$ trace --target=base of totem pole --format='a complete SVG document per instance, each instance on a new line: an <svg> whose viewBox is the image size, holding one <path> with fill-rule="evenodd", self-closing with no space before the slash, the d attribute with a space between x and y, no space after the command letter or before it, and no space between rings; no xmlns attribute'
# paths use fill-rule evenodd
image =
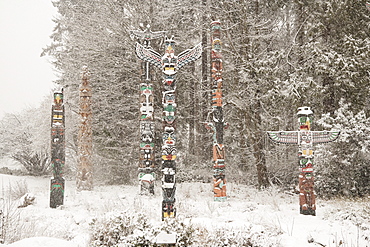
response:
<svg viewBox="0 0 370 247"><path fill-rule="evenodd" d="M154 185L153 183L141 182L140 187L140 195L146 195L153 196L154 194Z"/></svg>
<svg viewBox="0 0 370 247"><path fill-rule="evenodd" d="M227 201L227 197L214 197L214 201L220 202L224 202Z"/></svg>
<svg viewBox="0 0 370 247"><path fill-rule="evenodd" d="M307 215L317 216L316 215L316 211L312 209L302 209L301 205L300 208L300 214Z"/></svg>
<svg viewBox="0 0 370 247"><path fill-rule="evenodd" d="M163 222L165 218L175 218L176 214L176 208L174 208L174 202L170 202L162 201L162 220Z"/></svg>
<svg viewBox="0 0 370 247"><path fill-rule="evenodd" d="M64 195L65 183L65 179L61 177L57 177L57 178L52 177L51 179L50 196L50 207L52 208L56 208L59 206L63 205L64 201Z"/></svg>
<svg viewBox="0 0 370 247"><path fill-rule="evenodd" d="M76 182L77 191L92 191L93 189L92 171L86 171L85 167L82 171L79 171L77 175Z"/></svg>
<svg viewBox="0 0 370 247"><path fill-rule="evenodd" d="M78 182L76 187L78 192L85 191L92 191L93 189L92 183L88 181L80 181Z"/></svg>
<svg viewBox="0 0 370 247"><path fill-rule="evenodd" d="M157 235L156 240L156 244L160 246L173 247L176 245L176 237L177 239L176 233L171 233L161 232Z"/></svg>
<svg viewBox="0 0 370 247"><path fill-rule="evenodd" d="M154 188L155 174L154 172L139 172L138 179L139 177L140 185L140 195L154 195ZM138 170L140 171L140 169Z"/></svg>

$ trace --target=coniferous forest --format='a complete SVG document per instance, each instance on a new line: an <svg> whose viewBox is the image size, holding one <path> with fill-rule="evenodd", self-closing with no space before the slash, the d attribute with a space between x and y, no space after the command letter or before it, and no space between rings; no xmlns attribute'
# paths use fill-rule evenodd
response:
<svg viewBox="0 0 370 247"><path fill-rule="evenodd" d="M45 46L42 55L49 55L59 75L57 85L64 88L66 116L66 173L74 176L77 162L78 104L81 67L87 65L91 74L90 82L93 89L93 131L95 183L132 184L137 183L137 170L139 159L139 97L140 61L135 54L135 39L130 36L130 30L144 30L149 23L152 31L167 31L168 36L174 36L177 54L202 42L204 51L201 59L183 68L177 75L177 139L178 161L177 180L210 182L212 178L212 134L203 127L208 120L211 109L210 58L210 22L217 20L221 21L222 30L224 118L231 126L225 131L224 142L226 149L226 176L229 181L263 188L274 184L288 190L296 186L298 170L296 146L275 145L268 140L266 130L296 130L298 126L296 114L298 106L309 106L314 112L313 130L342 130L337 142L315 146L315 187L318 194L324 197L341 196L366 196L370 194L370 105L370 11L365 0L300 0L278 1L259 0L245 1L220 1L198 0L169 1L153 0L144 1L122 0L61 0L53 2L59 13L55 18L55 28L51 36L52 42ZM47 174L47 161L50 150L50 109L52 101L50 95L40 107L20 114L6 115L0 122L0 154L10 156L29 167L28 171L34 175ZM154 86L155 97L156 145L161 146L162 97L161 86L161 72L156 70ZM151 43L154 50L163 55L163 40L157 39ZM156 161L160 164L160 152L158 147Z"/></svg>

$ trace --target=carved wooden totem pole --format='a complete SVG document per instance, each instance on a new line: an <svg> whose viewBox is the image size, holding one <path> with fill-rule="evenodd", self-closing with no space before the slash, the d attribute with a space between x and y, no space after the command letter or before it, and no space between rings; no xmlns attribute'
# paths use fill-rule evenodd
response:
<svg viewBox="0 0 370 247"><path fill-rule="evenodd" d="M79 112L81 121L80 123L78 135L78 157L79 161L76 182L78 191L85 190L92 190L93 186L93 174L92 151L92 119L91 100L92 94L91 87L89 83L89 74L88 69L84 65L82 73L82 82L79 89L80 103L80 112Z"/></svg>
<svg viewBox="0 0 370 247"><path fill-rule="evenodd" d="M63 99L63 89L60 91L54 91L54 102L52 106L51 119L51 161L52 171L53 175L51 179L50 196L50 207L55 208L61 205L63 205L64 199L65 180L63 177L63 169L65 162L65 119Z"/></svg>
<svg viewBox="0 0 370 247"><path fill-rule="evenodd" d="M221 27L219 21L215 21L211 23L211 57L212 103L212 110L211 115L213 121L205 124L206 128L211 130L213 133L213 161L214 199L216 201L224 201L227 199L226 192L225 163L225 148L223 142L224 129L228 127L228 124L224 122L222 95L223 84L222 75L222 59L220 35L221 35Z"/></svg>
<svg viewBox="0 0 370 247"><path fill-rule="evenodd" d="M316 216L316 210L314 186L313 168L314 162L314 157L313 144L319 144L331 142L337 139L341 131L311 131L311 127L313 119L313 113L309 107L299 107L297 115L298 115L299 131L267 131L268 135L271 140L277 143L298 145L299 149L298 154L300 175L299 173L299 193L300 214Z"/></svg>
<svg viewBox="0 0 370 247"><path fill-rule="evenodd" d="M142 60L141 65L140 92L140 153L138 171L138 176L140 184L140 194L154 194L154 186L155 174L154 170L155 166L155 156L154 133L155 124L154 123L154 103L152 79L151 63ZM137 39L142 41L142 45L147 49L151 49L150 42L153 39L164 37L165 31L153 32L150 29L150 25L148 25L146 30L142 31L131 31L131 34Z"/></svg>
<svg viewBox="0 0 370 247"><path fill-rule="evenodd" d="M175 79L177 71L187 64L194 61L200 57L202 52L201 44L196 45L194 48L186 50L177 56L174 55L175 41L166 37L165 42L165 53L163 56L151 49L147 49L142 45L138 43L136 45L136 53L139 59L146 61L162 69L163 75L163 96L162 100L163 108L163 129L162 160L162 170L163 174L162 181L163 198L162 205L162 219L167 218L172 218L176 216L175 203L175 195L176 185L175 181L176 167L176 159L177 155L176 144L175 123L176 118L175 114L177 105L176 102L176 79Z"/></svg>

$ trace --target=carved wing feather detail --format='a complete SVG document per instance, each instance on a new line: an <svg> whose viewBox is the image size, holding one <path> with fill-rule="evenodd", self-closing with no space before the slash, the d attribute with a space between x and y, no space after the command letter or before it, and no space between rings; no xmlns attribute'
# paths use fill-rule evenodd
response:
<svg viewBox="0 0 370 247"><path fill-rule="evenodd" d="M146 61L158 67L158 68L162 68L161 57L161 55L155 51L154 50L145 48L144 46L139 43L136 43L136 55L137 55L139 59Z"/></svg>
<svg viewBox="0 0 370 247"><path fill-rule="evenodd" d="M316 144L326 143L331 142L335 140L339 137L340 131L313 131L312 134L313 134L312 139L313 137L313 143Z"/></svg>
<svg viewBox="0 0 370 247"><path fill-rule="evenodd" d="M284 144L299 144L299 131L268 131L267 133L270 139L274 142ZM340 131L311 131L308 133L312 134L312 143L315 144L319 144L326 143L334 141L339 137Z"/></svg>
<svg viewBox="0 0 370 247"><path fill-rule="evenodd" d="M182 52L178 55L177 65L177 69L179 69L183 67L185 65L196 60L201 57L202 53L202 47L201 42L191 49L188 49Z"/></svg>
<svg viewBox="0 0 370 247"><path fill-rule="evenodd" d="M284 144L298 144L298 131L268 131L267 133L270 139L274 142Z"/></svg>

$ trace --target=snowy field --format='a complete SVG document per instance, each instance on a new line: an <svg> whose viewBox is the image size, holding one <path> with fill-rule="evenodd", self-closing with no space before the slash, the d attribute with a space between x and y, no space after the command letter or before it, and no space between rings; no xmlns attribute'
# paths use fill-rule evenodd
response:
<svg viewBox="0 0 370 247"><path fill-rule="evenodd" d="M347 200L338 200L325 201L318 199L317 216L305 216L299 214L298 195L292 195L281 192L274 188L263 191L259 191L250 187L237 185L232 183L228 183L228 202L213 202L211 184L197 183L182 183L177 185L177 219L187 224L191 224L197 229L207 229L207 234L219 234L227 230L229 235L247 234L254 246L312 247L316 246L337 247L370 247L370 199L353 201ZM2 207L12 221L6 232L6 244L0 246L19 247L42 247L46 246L61 247L81 247L88 246L92 235L92 223L107 216L122 213L130 214L143 213L153 225L161 223L160 209L161 201L161 192L159 186L156 186L156 196L138 196L138 186L96 186L93 192L75 192L75 181L67 181L66 188L65 205L57 209L49 209L49 178L27 177L20 177L8 175L0 175L0 183ZM37 198L35 204L24 208L17 208L18 201L12 201L9 191L20 193L25 188ZM240 246L232 243L223 246ZM204 234L199 231L198 235Z"/></svg>

